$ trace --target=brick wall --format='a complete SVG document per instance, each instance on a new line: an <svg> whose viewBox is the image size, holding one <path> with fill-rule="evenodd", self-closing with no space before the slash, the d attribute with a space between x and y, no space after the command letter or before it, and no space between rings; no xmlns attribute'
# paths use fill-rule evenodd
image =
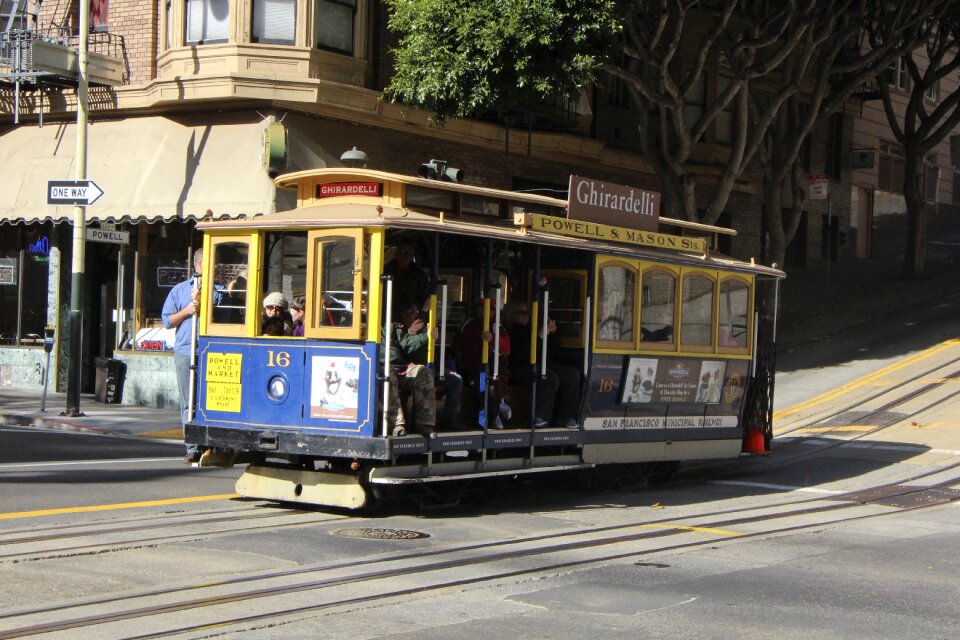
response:
<svg viewBox="0 0 960 640"><path fill-rule="evenodd" d="M156 77L156 62L160 3L153 0L115 0L109 3L108 33L123 38L123 45L120 51L125 67L125 84L140 84ZM78 31L78 2L74 0L49 0L41 5L38 17L38 29L46 35L76 35Z"/></svg>

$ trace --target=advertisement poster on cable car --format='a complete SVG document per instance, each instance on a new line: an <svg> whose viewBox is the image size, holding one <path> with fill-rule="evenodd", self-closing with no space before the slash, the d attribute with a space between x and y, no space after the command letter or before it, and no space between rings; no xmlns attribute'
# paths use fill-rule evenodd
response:
<svg viewBox="0 0 960 640"><path fill-rule="evenodd" d="M358 357L321 356L312 356L311 361L312 371L310 397L310 417L315 418L322 418L355 422L358 417L358 389L360 362Z"/></svg>
<svg viewBox="0 0 960 640"><path fill-rule="evenodd" d="M739 425L740 407L749 366L748 360L722 360L713 358L599 355L591 375L589 396L590 416L584 423L587 430L655 429L670 428L730 428Z"/></svg>

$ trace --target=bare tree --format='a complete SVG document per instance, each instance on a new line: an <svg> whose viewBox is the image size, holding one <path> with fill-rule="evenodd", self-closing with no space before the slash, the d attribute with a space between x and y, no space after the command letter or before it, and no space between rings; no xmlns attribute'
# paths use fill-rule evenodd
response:
<svg viewBox="0 0 960 640"><path fill-rule="evenodd" d="M801 219L803 201L801 151L811 132L841 107L850 96L892 62L915 46L930 23L929 16L949 4L943 0L919 0L911 3L849 2L840 7L825 3L816 19L817 29L805 34L805 41L793 51L784 64L773 94L785 93L801 79L799 91L791 91L762 133L760 156L761 162L764 225L768 234L765 261L782 265L787 247L795 234ZM766 123L770 111L769 88L755 83L751 87L751 121ZM869 47L863 42L867 34L871 34ZM785 196L789 202L788 209L783 206Z"/></svg>
<svg viewBox="0 0 960 640"><path fill-rule="evenodd" d="M909 80L909 91L905 108L898 114L890 90L891 74L883 73L878 78L883 105L892 134L904 149L905 164L903 190L907 208L908 232L903 269L905 277L913 278L922 274L925 266L928 210L924 202L924 160L929 152L947 136L960 122L960 86L947 95L938 95L933 103L927 98L936 94L944 78L955 77L960 66L960 9L955 3L938 13L931 15L920 34L921 38L918 46L905 53L901 60L907 71Z"/></svg>

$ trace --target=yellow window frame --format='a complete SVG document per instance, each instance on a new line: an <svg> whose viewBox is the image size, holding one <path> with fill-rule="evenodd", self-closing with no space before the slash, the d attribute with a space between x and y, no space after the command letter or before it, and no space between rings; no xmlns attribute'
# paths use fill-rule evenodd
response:
<svg viewBox="0 0 960 640"><path fill-rule="evenodd" d="M364 230L360 228L331 228L308 231L307 268L307 297L304 321L304 336L310 338L339 339L361 339L362 319L364 307L362 294L364 258ZM324 244L334 239L352 239L354 246L352 272L353 277L352 296L352 311L349 325L333 326L321 324L323 316L328 310L324 303L324 293L321 288L324 276L322 261L324 257Z"/></svg>
<svg viewBox="0 0 960 640"><path fill-rule="evenodd" d="M678 307L678 316L679 322L676 333L676 339L679 351L687 353L716 353L718 317L718 272L709 270L685 267L681 269L679 288ZM710 325L710 335L711 345L692 345L684 343L683 328L683 313L685 285L688 278L701 277L710 281L712 285L712 297L709 307L712 315Z"/></svg>
<svg viewBox="0 0 960 640"><path fill-rule="evenodd" d="M596 259L595 282L595 299L593 305L593 316L592 325L595 350L599 352L613 352L636 351L639 337L637 330L639 314L639 298L638 291L640 271L640 261L626 259L619 257L599 255ZM632 334L634 338L630 341L610 340L600 338L600 280L602 269L612 266L618 266L626 269L634 274L634 287L632 307Z"/></svg>
<svg viewBox="0 0 960 640"><path fill-rule="evenodd" d="M749 276L720 273L717 286L716 299L717 308L715 313L717 334L715 340L718 354L726 354L749 355L752 349L754 326L754 310L755 279ZM728 281L735 281L747 286L746 331L745 347L724 346L720 344L720 316L721 294L723 283Z"/></svg>
<svg viewBox="0 0 960 640"><path fill-rule="evenodd" d="M639 345L641 351L668 352L673 353L679 351L679 331L681 299L681 268L659 263L642 262L639 281L639 305L640 309L637 318ZM651 272L661 272L670 275L674 282L674 304L672 318L672 325L673 329L671 342L651 342L642 340L643 314L644 309L643 300L643 276Z"/></svg>
<svg viewBox="0 0 960 640"><path fill-rule="evenodd" d="M243 337L252 336L257 329L257 318L259 310L259 298L250 292L259 290L258 275L252 267L255 256L259 256L260 246L260 235L255 233L222 235L206 233L204 237L204 257L202 269L202 283L214 283L214 259L218 245L239 242L248 245L247 264L247 288L244 319L244 323L218 323L213 321L213 286L201 286L201 306L199 331L204 335Z"/></svg>

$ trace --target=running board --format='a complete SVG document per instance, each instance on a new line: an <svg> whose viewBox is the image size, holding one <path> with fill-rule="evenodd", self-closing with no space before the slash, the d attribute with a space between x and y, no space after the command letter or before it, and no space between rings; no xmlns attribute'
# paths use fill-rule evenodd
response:
<svg viewBox="0 0 960 640"><path fill-rule="evenodd" d="M499 461L488 461L485 465L486 469L478 470L478 462L439 463L431 465L431 475L417 475L416 472L421 471L424 467L381 467L372 469L368 480L369 484L390 485L407 485L508 476L546 472L590 469L595 468L595 464L576 462L553 464L545 464L541 459L536 466L510 467L492 464ZM494 465L501 468L489 468ZM405 470L410 475L404 475Z"/></svg>

